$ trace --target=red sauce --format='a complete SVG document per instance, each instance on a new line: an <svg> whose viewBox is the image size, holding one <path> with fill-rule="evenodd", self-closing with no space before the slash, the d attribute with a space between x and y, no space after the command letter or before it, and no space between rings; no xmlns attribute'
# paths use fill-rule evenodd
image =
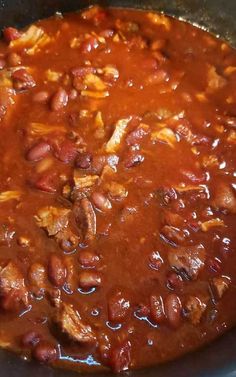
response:
<svg viewBox="0 0 236 377"><path fill-rule="evenodd" d="M41 21L21 32L13 28L3 30L4 38L0 44L0 147L1 169L0 195L0 344L42 362L76 369L108 367L117 372L167 361L195 349L212 340L235 324L236 299L236 238L235 233L236 215L236 106L236 53L230 46L209 34L188 24L159 14L121 9L102 9L95 7L81 13L58 16Z"/></svg>

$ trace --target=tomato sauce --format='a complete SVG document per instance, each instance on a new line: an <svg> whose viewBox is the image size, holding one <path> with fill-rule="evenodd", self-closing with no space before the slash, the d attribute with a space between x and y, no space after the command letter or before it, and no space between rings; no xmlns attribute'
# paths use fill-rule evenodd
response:
<svg viewBox="0 0 236 377"><path fill-rule="evenodd" d="M59 15L36 23L21 31L11 27L4 29L0 47L0 156L1 160L0 201L0 345L39 361L77 370L97 370L109 367L115 372L166 362L210 342L235 324L236 300L236 152L236 51L223 41L187 23L160 14L131 10L93 7L78 13Z"/></svg>

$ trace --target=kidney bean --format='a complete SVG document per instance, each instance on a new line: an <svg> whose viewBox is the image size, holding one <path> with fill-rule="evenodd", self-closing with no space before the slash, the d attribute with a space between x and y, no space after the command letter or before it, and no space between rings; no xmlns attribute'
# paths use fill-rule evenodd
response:
<svg viewBox="0 0 236 377"><path fill-rule="evenodd" d="M92 155L89 153L85 152L83 153L79 153L75 161L75 167L81 169L89 169L91 165L92 159Z"/></svg>
<svg viewBox="0 0 236 377"><path fill-rule="evenodd" d="M208 266L211 272L213 272L217 273L221 272L222 268L222 263L220 259L218 258L210 258L207 262L207 266Z"/></svg>
<svg viewBox="0 0 236 377"><path fill-rule="evenodd" d="M99 261L99 256L92 252L85 250L81 250L79 254L79 260L80 264L84 267L91 268L96 266L96 265Z"/></svg>
<svg viewBox="0 0 236 377"><path fill-rule="evenodd" d="M33 347L37 345L41 339L41 335L40 335L36 332L32 330L33 331L29 331L22 336L21 342L24 347L29 347L29 348Z"/></svg>
<svg viewBox="0 0 236 377"><path fill-rule="evenodd" d="M36 144L27 152L26 159L33 162L39 161L43 159L49 152L51 148L49 144L46 142L40 142Z"/></svg>
<svg viewBox="0 0 236 377"><path fill-rule="evenodd" d="M57 354L57 349L53 345L49 343L44 341L45 342L41 342L37 345L36 346L33 351L33 357L39 361L43 363L48 363L52 362L56 360L58 355Z"/></svg>
<svg viewBox="0 0 236 377"><path fill-rule="evenodd" d="M164 307L165 307L165 311L169 324L174 328L175 328L179 327L181 320L181 313L182 307L181 302L178 296L177 295L172 293L173 294L170 294L166 297Z"/></svg>
<svg viewBox="0 0 236 377"><path fill-rule="evenodd" d="M110 362L112 368L115 373L119 373L128 369L130 365L131 359L131 354L130 356L131 348L131 343L128 341L126 341L120 345L119 346L112 349L111 354Z"/></svg>
<svg viewBox="0 0 236 377"><path fill-rule="evenodd" d="M49 93L46 91L41 91L39 92L34 94L32 98L33 102L40 103L46 103L48 101L49 97Z"/></svg>
<svg viewBox="0 0 236 377"><path fill-rule="evenodd" d="M97 48L99 45L98 39L96 37L92 36L91 37L87 39L83 42L81 44L80 48L82 53L90 53L92 50L97 49Z"/></svg>
<svg viewBox="0 0 236 377"><path fill-rule="evenodd" d="M150 315L152 319L155 323L160 324L164 322L165 320L165 313L164 309L163 300L161 296L151 295L150 298Z"/></svg>
<svg viewBox="0 0 236 377"><path fill-rule="evenodd" d="M15 89L18 90L24 90L32 88L36 85L36 83L32 76L24 68L20 68L12 73L13 84Z"/></svg>
<svg viewBox="0 0 236 377"><path fill-rule="evenodd" d="M150 261L149 265L152 269L159 270L162 264L163 264L163 260L160 255L158 251L154 251L154 253L153 251L149 257L149 263Z"/></svg>
<svg viewBox="0 0 236 377"><path fill-rule="evenodd" d="M150 307L144 304L140 304L137 308L135 312L135 315L140 318L147 317L150 315Z"/></svg>
<svg viewBox="0 0 236 377"><path fill-rule="evenodd" d="M92 200L96 207L97 208L100 210L105 212L106 211L111 209L112 207L110 200L103 195L103 194L98 192L94 192L92 195Z"/></svg>
<svg viewBox="0 0 236 377"><path fill-rule="evenodd" d="M71 141L69 140L64 140L58 149L55 154L57 158L61 161L65 163L68 163L72 161L76 158L78 152L77 151L76 145Z"/></svg>
<svg viewBox="0 0 236 377"><path fill-rule="evenodd" d="M118 322L122 322L125 319L128 314L130 307L130 303L129 301L122 292L119 291L109 297L108 302L108 317L110 321L120 323Z"/></svg>
<svg viewBox="0 0 236 377"><path fill-rule="evenodd" d="M14 67L20 65L21 63L21 59L20 55L14 52L10 52L12 53L9 53L7 57L7 61L9 65Z"/></svg>
<svg viewBox="0 0 236 377"><path fill-rule="evenodd" d="M63 108L67 106L68 100L68 95L65 90L61 87L60 87L53 96L51 100L51 104L50 104L52 112L53 111L59 111L63 109Z"/></svg>
<svg viewBox="0 0 236 377"><path fill-rule="evenodd" d="M3 35L6 42L9 43L14 40L18 39L21 35L21 32L19 31L15 28L11 27L8 27L3 30Z"/></svg>
<svg viewBox="0 0 236 377"><path fill-rule="evenodd" d="M100 286L102 281L101 276L98 272L92 271L84 271L79 274L79 286L84 289L88 289Z"/></svg>
<svg viewBox="0 0 236 377"><path fill-rule="evenodd" d="M0 58L0 70L1 70L6 66L6 62L4 58Z"/></svg>
<svg viewBox="0 0 236 377"><path fill-rule="evenodd" d="M144 157L140 154L136 152L137 153L134 152L130 153L129 153L124 160L123 163L126 168L130 168L135 166L138 165L144 161Z"/></svg>
<svg viewBox="0 0 236 377"><path fill-rule="evenodd" d="M194 183L202 183L206 181L206 176L204 172L193 173L193 172L183 169L180 172L190 181Z"/></svg>
<svg viewBox="0 0 236 377"><path fill-rule="evenodd" d="M54 173L49 173L41 176L34 184L35 188L39 189L39 190L51 193L53 193L57 191L56 182L56 177Z"/></svg>
<svg viewBox="0 0 236 377"><path fill-rule="evenodd" d="M172 289L170 290L181 288L183 284L183 280L181 276L176 273L172 271L167 273L167 288Z"/></svg>
<svg viewBox="0 0 236 377"><path fill-rule="evenodd" d="M58 287L62 287L64 284L66 280L67 272L65 267L63 263L61 258L54 254L52 254L49 259L48 270L48 275L49 279L52 283L53 284Z"/></svg>

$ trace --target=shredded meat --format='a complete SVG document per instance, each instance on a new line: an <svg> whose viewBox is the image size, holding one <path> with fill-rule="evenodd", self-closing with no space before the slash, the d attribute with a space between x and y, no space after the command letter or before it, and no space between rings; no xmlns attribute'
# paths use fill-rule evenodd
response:
<svg viewBox="0 0 236 377"><path fill-rule="evenodd" d="M57 233L67 227L68 223L68 216L70 212L70 210L62 208L58 208L50 206L51 207L45 207L40 209L35 217L38 226L45 229L47 232L49 236L53 236L57 234Z"/></svg>
<svg viewBox="0 0 236 377"><path fill-rule="evenodd" d="M90 325L83 323L83 322L78 312L74 310L73 306L63 303L58 312L56 317L56 321L64 332L72 339L79 342L84 343L90 343L95 341L96 339L95 335Z"/></svg>
<svg viewBox="0 0 236 377"><path fill-rule="evenodd" d="M28 292L26 288L24 279L22 274L19 268L14 262L10 261L5 267L0 269L0 295L3 301L4 308L15 306L15 304L19 303L23 304L27 307L28 301Z"/></svg>
<svg viewBox="0 0 236 377"><path fill-rule="evenodd" d="M169 251L168 255L168 259L171 267L177 270L186 274L188 278L195 280L197 277L200 271L203 267L205 262L206 254L204 247L201 245L196 245L198 246L181 247Z"/></svg>
<svg viewBox="0 0 236 377"><path fill-rule="evenodd" d="M75 214L76 219L83 232L85 241L91 241L95 238L96 232L96 216L95 212L91 203L87 198L84 198L80 201L75 202L73 210Z"/></svg>
<svg viewBox="0 0 236 377"><path fill-rule="evenodd" d="M221 184L218 184L215 190L212 202L213 206L218 209L227 211L234 214L236 213L236 196L233 189L227 184L223 182L219 183Z"/></svg>
<svg viewBox="0 0 236 377"><path fill-rule="evenodd" d="M207 307L206 303L202 300L199 298L194 296L190 296L187 301L185 305L185 311L186 309L188 319L190 320L193 325L195 325L199 324L204 313Z"/></svg>

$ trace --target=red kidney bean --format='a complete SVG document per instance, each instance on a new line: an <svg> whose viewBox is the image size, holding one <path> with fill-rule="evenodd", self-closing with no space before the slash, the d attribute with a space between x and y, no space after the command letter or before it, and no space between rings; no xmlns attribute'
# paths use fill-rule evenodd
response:
<svg viewBox="0 0 236 377"><path fill-rule="evenodd" d="M68 95L66 91L61 87L60 87L53 96L51 100L51 110L53 111L57 111L61 110L65 107L67 106L68 100Z"/></svg>
<svg viewBox="0 0 236 377"><path fill-rule="evenodd" d="M150 315L153 321L159 324L163 323L165 320L166 319L164 309L163 300L161 296L151 295L150 300Z"/></svg>
<svg viewBox="0 0 236 377"><path fill-rule="evenodd" d="M9 43L14 40L18 39L21 35L21 32L19 31L15 28L11 27L8 27L3 30L3 35L6 42Z"/></svg>
<svg viewBox="0 0 236 377"><path fill-rule="evenodd" d="M222 263L220 259L218 258L211 258L207 261L207 265L211 271L212 272L218 273L221 272L222 268Z"/></svg>
<svg viewBox="0 0 236 377"><path fill-rule="evenodd" d="M12 76L14 87L17 90L22 90L29 89L35 86L36 84L33 78L24 68L20 68L12 73Z"/></svg>
<svg viewBox="0 0 236 377"><path fill-rule="evenodd" d="M190 181L194 183L202 183L206 181L206 176L204 172L193 173L193 172L183 169L180 172Z"/></svg>
<svg viewBox="0 0 236 377"><path fill-rule="evenodd" d="M92 155L89 153L83 152L85 153L79 153L75 161L75 167L81 169L89 169L91 165L92 159Z"/></svg>
<svg viewBox="0 0 236 377"><path fill-rule="evenodd" d="M166 297L165 302L165 311L169 324L174 328L180 327L179 326L181 321L181 313L182 307L181 302L179 298L176 294L170 294Z"/></svg>
<svg viewBox="0 0 236 377"><path fill-rule="evenodd" d="M84 289L88 289L100 286L102 281L101 276L98 272L92 271L84 271L79 274L79 286Z"/></svg>
<svg viewBox="0 0 236 377"><path fill-rule="evenodd" d="M34 348L33 353L33 357L39 361L43 363L48 363L52 362L56 360L58 355L57 354L57 349L51 344L47 342L41 342Z"/></svg>
<svg viewBox="0 0 236 377"><path fill-rule="evenodd" d="M46 91L41 91L39 92L34 94L32 98L34 102L39 103L46 103L48 101L49 97L49 93Z"/></svg>
<svg viewBox="0 0 236 377"><path fill-rule="evenodd" d="M92 36L93 37L91 37L87 39L83 42L81 44L80 48L82 53L89 53L93 50L97 48L99 45L98 39L97 38Z"/></svg>
<svg viewBox="0 0 236 377"><path fill-rule="evenodd" d="M33 331L29 331L22 336L21 342L24 347L33 347L38 344L41 339L41 335L40 335L36 332L32 330Z"/></svg>
<svg viewBox="0 0 236 377"><path fill-rule="evenodd" d="M26 156L26 159L34 162L42 160L49 152L51 148L49 144L45 142L42 141L34 145L28 152Z"/></svg>
<svg viewBox="0 0 236 377"><path fill-rule="evenodd" d="M99 256L92 252L85 250L81 250L79 254L79 260L80 264L84 267L91 268L96 266L99 261Z"/></svg>
<svg viewBox="0 0 236 377"><path fill-rule="evenodd" d="M172 271L167 274L167 287L172 290L175 289L181 288L183 284L183 280L181 276L176 273Z"/></svg>
<svg viewBox="0 0 236 377"><path fill-rule="evenodd" d="M21 64L21 59L20 55L14 52L12 52L8 54L7 61L10 66L14 66L14 67Z"/></svg>
<svg viewBox="0 0 236 377"><path fill-rule="evenodd" d="M112 207L110 200L105 196L101 193L97 192L94 192L92 195L92 200L96 207L97 208L100 210L105 212L106 211L111 209Z"/></svg>
<svg viewBox="0 0 236 377"><path fill-rule="evenodd" d="M129 153L124 160L123 163L126 168L130 168L135 166L138 165L144 161L144 157L140 154L136 152L137 153L134 152L130 153Z"/></svg>
<svg viewBox="0 0 236 377"><path fill-rule="evenodd" d="M58 150L55 154L57 158L61 161L65 163L68 163L74 160L75 160L76 157L78 152L77 153L77 148L75 144L72 141L68 140L64 140L60 146L59 146Z"/></svg>
<svg viewBox="0 0 236 377"><path fill-rule="evenodd" d="M144 317L148 317L150 314L150 307L144 304L140 304L137 308L135 312L136 316L140 318Z"/></svg>
<svg viewBox="0 0 236 377"><path fill-rule="evenodd" d="M53 193L57 191L57 176L54 174L56 173L45 173L37 179L34 183L35 188L40 189L38 190L44 191L49 193Z"/></svg>
<svg viewBox="0 0 236 377"><path fill-rule="evenodd" d="M6 66L6 62L4 58L0 58L0 70L1 70Z"/></svg>
<svg viewBox="0 0 236 377"><path fill-rule="evenodd" d="M128 341L126 341L120 345L119 346L112 349L111 354L110 362L112 368L115 373L119 373L128 369L130 365L131 359L131 354L130 356L131 348L131 343Z"/></svg>
<svg viewBox="0 0 236 377"><path fill-rule="evenodd" d="M49 259L48 270L48 275L49 279L52 283L54 285L58 287L62 287L64 284L66 280L67 272L65 267L63 263L61 258L54 254L52 254Z"/></svg>
<svg viewBox="0 0 236 377"><path fill-rule="evenodd" d="M163 263L163 261L158 251L154 251L154 253L153 251L149 257L149 263L150 261L149 265L152 269L159 270L161 266Z"/></svg>

